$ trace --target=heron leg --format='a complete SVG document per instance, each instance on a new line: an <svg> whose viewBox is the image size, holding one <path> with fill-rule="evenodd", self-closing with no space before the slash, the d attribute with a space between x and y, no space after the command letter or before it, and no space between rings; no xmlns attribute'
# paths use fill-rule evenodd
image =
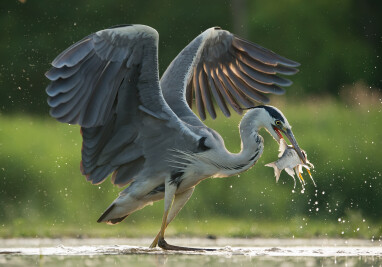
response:
<svg viewBox="0 0 382 267"><path fill-rule="evenodd" d="M190 197L193 191L193 188L186 191L182 193L175 197L175 193L178 186L171 185L170 183L166 183L165 190L165 197L164 201L165 207L164 213L162 221L162 225L159 233L150 246L151 249L157 246L157 245L163 249L168 250L172 250L195 251L213 251L216 249L207 249L184 247L171 245L166 242L164 238L164 233L167 226L178 213ZM172 212L172 206L175 209ZM177 201L175 200L179 197ZM177 202L175 205L175 201Z"/></svg>
<svg viewBox="0 0 382 267"><path fill-rule="evenodd" d="M172 184L169 180L167 181L166 179L165 188L164 207L164 213L162 219L162 224L160 230L158 234L158 239L160 238L164 238L164 233L167 225L167 221L168 215L173 203L176 190L177 190L177 186ZM157 237L150 246L150 248L155 248L158 243Z"/></svg>
<svg viewBox="0 0 382 267"><path fill-rule="evenodd" d="M165 228L167 228L167 227L176 216L183 207L187 202L191 196L194 190L194 187L191 188L179 194L175 195L174 201L172 206L168 214L166 223ZM160 230L154 240L150 246L150 248L154 248L158 245L158 241L161 234Z"/></svg>

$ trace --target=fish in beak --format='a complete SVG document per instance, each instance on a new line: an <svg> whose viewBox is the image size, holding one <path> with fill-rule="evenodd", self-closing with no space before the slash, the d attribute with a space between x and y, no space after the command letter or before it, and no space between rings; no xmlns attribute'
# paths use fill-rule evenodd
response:
<svg viewBox="0 0 382 267"><path fill-rule="evenodd" d="M307 165L306 159L295 138L291 129L273 127L280 139L283 139L283 137L282 133L286 136L297 153L303 164Z"/></svg>
<svg viewBox="0 0 382 267"><path fill-rule="evenodd" d="M306 165L307 164L306 159L295 138L292 131L290 129L286 129L286 131L283 131L283 132L288 139L291 143L291 144L297 153L302 162Z"/></svg>
<svg viewBox="0 0 382 267"><path fill-rule="evenodd" d="M307 154L302 150L301 151L305 160L307 164L302 164L299 156L295 148L287 144L283 137L280 141L278 160L265 165L265 166L273 168L276 179L276 183L278 181L282 170L285 170L294 180L294 187L296 187L296 182L294 172L301 183L303 190L304 188L305 182L301 174L304 167L307 171L315 187L317 186L311 174L310 169L315 167L311 164L307 158Z"/></svg>

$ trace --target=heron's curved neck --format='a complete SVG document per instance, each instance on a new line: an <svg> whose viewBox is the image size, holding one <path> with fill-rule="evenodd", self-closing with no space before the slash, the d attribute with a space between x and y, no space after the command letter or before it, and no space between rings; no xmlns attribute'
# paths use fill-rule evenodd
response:
<svg viewBox="0 0 382 267"><path fill-rule="evenodd" d="M258 133L260 128L264 127L264 124L259 113L251 111L246 113L240 123L239 128L241 140L241 151L238 153L231 153L226 157L227 161L223 166L227 166L226 170L222 170L222 171L219 177L224 177L234 175L242 172L252 167L257 160L261 155L263 151L263 139Z"/></svg>
<svg viewBox="0 0 382 267"><path fill-rule="evenodd" d="M247 146L251 146L252 143L253 145L253 138L251 138L255 135L258 135L258 131L263 127L264 127L264 123L262 117L262 110L256 110L251 110L244 115L241 121L239 126L240 134L242 142L242 151L246 149Z"/></svg>
<svg viewBox="0 0 382 267"><path fill-rule="evenodd" d="M236 156L245 160L250 155L254 154L254 151L258 150L260 143L262 143L262 137L257 133L264 125L263 121L262 121L260 112L255 111L251 110L251 111L246 113L240 123L239 128L241 140L241 151Z"/></svg>

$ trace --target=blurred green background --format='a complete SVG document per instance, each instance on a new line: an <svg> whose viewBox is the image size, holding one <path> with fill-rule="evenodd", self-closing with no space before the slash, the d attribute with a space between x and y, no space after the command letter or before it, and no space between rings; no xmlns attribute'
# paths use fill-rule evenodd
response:
<svg viewBox="0 0 382 267"><path fill-rule="evenodd" d="M45 90L48 82L43 75L56 55L73 43L92 32L118 24L133 23L150 25L160 32L159 64L161 73L182 48L206 28L220 26L302 64L299 73L291 78L294 82L283 97L273 97L271 103L282 110L292 125L298 141L316 167L313 175L318 186L314 187L306 174L307 188L303 193L299 184L293 189L293 180L284 173L276 185L272 169L263 165L277 159L277 145L264 130L265 152L254 168L238 177L206 180L198 186L192 198L166 232L173 235L258 236L271 237L355 237L380 239L382 234L382 111L381 17L382 1L329 0L313 1L294 0L282 1L219 0L209 1L98 1L7 0L0 3L0 237L26 236L147 236L155 234L159 230L163 208L162 201L134 214L120 225L112 227L95 223L99 216L121 191L108 181L96 186L89 184L79 171L81 140L78 126L63 125L48 117ZM219 116L219 120L206 122L222 135L230 152L239 152L240 142L237 126L240 120L239 115L228 119Z"/></svg>

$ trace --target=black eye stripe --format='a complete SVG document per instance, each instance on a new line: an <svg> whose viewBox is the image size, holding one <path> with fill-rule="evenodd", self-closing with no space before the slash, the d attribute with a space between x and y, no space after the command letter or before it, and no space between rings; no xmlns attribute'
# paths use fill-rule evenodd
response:
<svg viewBox="0 0 382 267"><path fill-rule="evenodd" d="M262 108L266 110L270 115L272 117L275 119L276 119L284 123L285 123L285 121L282 115L281 115L279 111L274 108L270 106L264 105L259 105L261 106L257 106L253 108Z"/></svg>

